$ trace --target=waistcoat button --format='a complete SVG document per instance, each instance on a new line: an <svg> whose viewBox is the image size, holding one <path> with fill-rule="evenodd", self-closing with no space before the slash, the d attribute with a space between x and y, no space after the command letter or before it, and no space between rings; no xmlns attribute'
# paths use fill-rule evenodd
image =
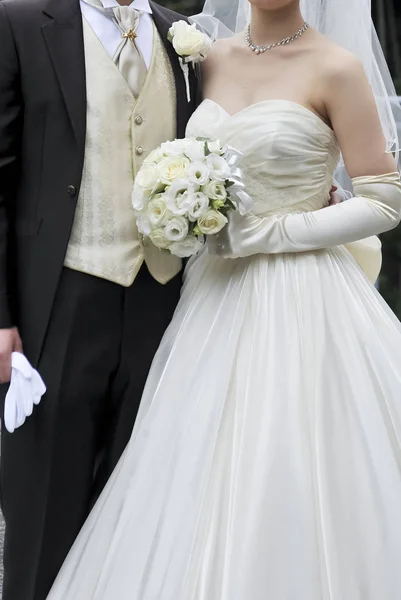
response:
<svg viewBox="0 0 401 600"><path fill-rule="evenodd" d="M141 125L143 122L143 118L139 115L135 117L135 122L137 125Z"/></svg>
<svg viewBox="0 0 401 600"><path fill-rule="evenodd" d="M67 189L67 192L69 196L74 197L76 194L76 190L75 186L71 185L69 185Z"/></svg>
<svg viewBox="0 0 401 600"><path fill-rule="evenodd" d="M140 156L144 153L144 149L140 146L139 145L136 149L136 153L139 157Z"/></svg>

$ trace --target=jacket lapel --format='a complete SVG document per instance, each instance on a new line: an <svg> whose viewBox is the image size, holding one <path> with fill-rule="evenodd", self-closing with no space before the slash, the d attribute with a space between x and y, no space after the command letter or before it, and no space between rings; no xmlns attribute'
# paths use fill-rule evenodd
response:
<svg viewBox="0 0 401 600"><path fill-rule="evenodd" d="M168 32L173 22L171 19L171 11L168 11L152 1L151 6L153 14L153 18L157 29L168 54L173 70L175 80L177 99L177 137L181 138L185 137L185 132L188 121L195 108L194 99L193 97L190 103L188 102L185 83L184 75L177 55L172 44L168 40ZM191 66L190 69L191 77L193 77L193 71Z"/></svg>
<svg viewBox="0 0 401 600"><path fill-rule="evenodd" d="M85 64L82 18L80 9L79 0L49 0L44 12L51 20L43 26L43 32L65 102L67 111L79 146L83 147L85 143L86 127L86 87Z"/></svg>

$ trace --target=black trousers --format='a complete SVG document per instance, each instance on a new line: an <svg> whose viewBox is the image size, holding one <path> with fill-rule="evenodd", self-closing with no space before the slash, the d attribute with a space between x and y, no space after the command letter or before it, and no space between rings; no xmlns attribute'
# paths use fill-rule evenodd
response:
<svg viewBox="0 0 401 600"><path fill-rule="evenodd" d="M94 501L106 482L130 438L149 368L162 336L170 321L179 298L181 279L177 278L165 286L156 283L144 267L133 285L127 289L106 281L67 269L63 271L40 363L38 368L47 386L47 393L22 428L11 434L2 432L1 472L2 505L6 523L3 600L45 600L52 584Z"/></svg>

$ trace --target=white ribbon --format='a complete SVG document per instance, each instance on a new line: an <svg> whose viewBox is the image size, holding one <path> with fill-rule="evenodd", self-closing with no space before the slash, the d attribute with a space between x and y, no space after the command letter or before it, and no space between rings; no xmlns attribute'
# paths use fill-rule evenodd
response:
<svg viewBox="0 0 401 600"><path fill-rule="evenodd" d="M239 212L242 215L249 213L252 208L254 202L250 195L245 190L245 185L243 181L243 172L237 165L243 154L230 146L225 148L224 158L232 169L232 172L229 180L232 184L229 188L230 200L236 205Z"/></svg>
<svg viewBox="0 0 401 600"><path fill-rule="evenodd" d="M185 59L181 58L180 60L180 64L183 71L186 87L186 91L188 103L191 101L190 83L189 80L189 68L188 64L190 64L185 61Z"/></svg>

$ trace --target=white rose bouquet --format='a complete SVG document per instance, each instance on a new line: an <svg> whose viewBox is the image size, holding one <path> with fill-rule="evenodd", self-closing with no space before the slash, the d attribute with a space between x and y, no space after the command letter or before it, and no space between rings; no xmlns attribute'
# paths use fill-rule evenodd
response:
<svg viewBox="0 0 401 600"><path fill-rule="evenodd" d="M250 198L244 190L241 171L237 165L241 154L230 148L221 146L219 142L202 139L187 138L164 143L148 156L136 177L132 197L132 202L136 217L138 230L142 234L145 243L149 241L158 248L182 258L195 254L203 247L205 236L218 234L228 222L227 215L230 210L238 210L242 214L248 213L252 203Z"/></svg>
<svg viewBox="0 0 401 600"><path fill-rule="evenodd" d="M197 29L196 24L191 25L183 20L173 23L168 34L168 39L172 44L180 60L180 64L183 71L186 84L187 97L189 102L191 98L190 94L189 77L189 64L192 64L193 67L205 59L213 41L204 33Z"/></svg>

